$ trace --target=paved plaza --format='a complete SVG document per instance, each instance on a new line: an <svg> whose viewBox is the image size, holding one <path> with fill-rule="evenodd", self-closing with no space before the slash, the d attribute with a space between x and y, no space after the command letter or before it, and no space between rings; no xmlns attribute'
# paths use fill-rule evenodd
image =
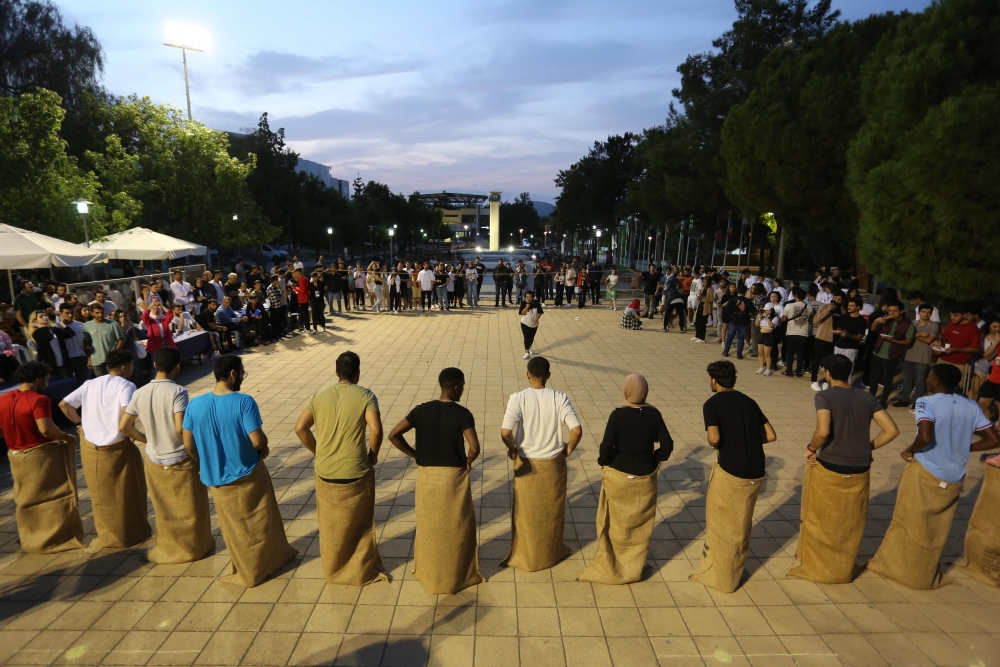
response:
<svg viewBox="0 0 1000 667"><path fill-rule="evenodd" d="M0 664L208 665L280 665L629 666L755 665L760 666L1000 665L1000 591L955 574L955 584L930 592L913 591L868 573L847 585L821 585L784 577L796 547L804 447L814 430L813 394L806 380L754 375L756 359L740 361L737 387L756 399L778 433L778 441L768 446L767 478L756 506L748 579L734 594L721 594L689 581L703 550L706 482L715 454L705 442L701 408L710 391L704 367L720 355L719 345L695 345L687 335L661 333L655 321L644 331L621 331L618 313L601 308L546 310L536 345L553 364L552 388L568 392L584 426L583 442L570 459L566 539L574 554L553 569L530 574L499 567L509 548L512 467L498 434L508 395L527 386L516 310L491 307L421 315L360 315L336 319L328 334L299 336L243 356L249 373L243 389L258 400L272 448L267 460L288 535L301 557L254 590L215 581L230 561L220 536L215 554L194 564L153 566L142 558L150 543L134 549L28 556L19 551L8 468L0 481ZM452 596L427 595L412 575L416 465L385 442L377 469L376 523L380 551L392 581L359 588L326 585L321 571L311 457L292 432L297 416L311 393L333 381L335 356L350 348L362 357L361 383L378 395L386 433L415 405L437 397L436 374L444 366L459 366L468 378L463 403L473 411L484 450L471 475L478 518L480 567L487 582ZM595 549L595 515L600 485L597 449L608 413L623 401L619 388L628 372L644 373L650 383L649 401L661 410L675 441L674 455L660 470L658 513L644 582L618 587L576 582ZM897 454L914 438L913 416L893 408L902 435L875 455L868 521L860 554L871 557L888 527L903 462ZM977 457L972 463L945 557L958 558L983 471ZM181 378L193 396L211 389L209 365L187 368ZM94 535L89 499L81 473L81 509L89 541Z"/></svg>

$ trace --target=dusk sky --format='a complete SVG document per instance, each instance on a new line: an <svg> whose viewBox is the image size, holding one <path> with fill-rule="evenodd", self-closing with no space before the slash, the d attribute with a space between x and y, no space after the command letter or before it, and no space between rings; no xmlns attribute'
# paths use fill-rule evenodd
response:
<svg viewBox="0 0 1000 667"><path fill-rule="evenodd" d="M304 157L331 166L334 177L351 180L357 175L387 183L395 192L503 190L506 199L528 190L537 200L550 201L559 193L553 182L556 173L584 155L594 140L662 123L679 76L675 70L688 54L704 51L736 18L732 0L531 0L421 3L302 1L275 4L256 1L220 2L123 3L119 0L56 0L67 22L92 27L106 52L105 86L114 94L136 94L181 107L186 105L179 51L162 45L173 31L201 34L205 52L189 54L193 117L215 129L236 131L255 124L262 111L268 111L272 128L284 127L289 145ZM874 12L924 9L930 0L833 0L843 19L857 19Z"/></svg>

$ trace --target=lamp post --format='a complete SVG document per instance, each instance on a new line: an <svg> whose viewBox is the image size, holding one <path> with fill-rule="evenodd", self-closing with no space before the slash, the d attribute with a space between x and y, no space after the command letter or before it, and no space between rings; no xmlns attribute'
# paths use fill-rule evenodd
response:
<svg viewBox="0 0 1000 667"><path fill-rule="evenodd" d="M93 203L81 198L72 202L76 207L78 212L82 218L82 222L85 234L85 238L87 247L90 247L89 231L87 221L87 216L89 212L89 205Z"/></svg>
<svg viewBox="0 0 1000 667"><path fill-rule="evenodd" d="M596 230L596 234L597 242L595 246L595 250L594 257L595 261L597 260L600 248L599 245L602 232L601 230Z"/></svg>
<svg viewBox="0 0 1000 667"><path fill-rule="evenodd" d="M334 231L332 227L327 227L326 231L328 235L330 251L331 259L333 255L332 236Z"/></svg>
<svg viewBox="0 0 1000 667"><path fill-rule="evenodd" d="M177 44L168 42L163 45L174 48L179 48L182 52L182 59L184 75L187 106L187 112L189 121L192 120L191 104L188 71L186 60L186 51L189 50L197 52L203 52L202 50L186 44Z"/></svg>
<svg viewBox="0 0 1000 667"><path fill-rule="evenodd" d="M394 256L393 253L393 238L395 233L395 229L388 229L388 233L390 241L390 254L389 259L390 267Z"/></svg>
<svg viewBox="0 0 1000 667"><path fill-rule="evenodd" d="M523 231L524 231L522 227L520 230L519 228L520 240L521 245L522 249L524 245L523 240L524 242Z"/></svg>

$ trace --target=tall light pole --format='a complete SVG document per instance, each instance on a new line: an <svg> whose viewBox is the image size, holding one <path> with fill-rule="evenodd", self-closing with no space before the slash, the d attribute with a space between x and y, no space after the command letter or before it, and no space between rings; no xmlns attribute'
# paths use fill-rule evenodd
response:
<svg viewBox="0 0 1000 667"><path fill-rule="evenodd" d="M602 232L601 230L596 230L596 234L597 244L595 248L595 257L594 255L595 262L598 258L600 247L600 239Z"/></svg>
<svg viewBox="0 0 1000 667"><path fill-rule="evenodd" d="M334 231L332 227L327 227L326 231L328 235L330 251L331 259L332 260L333 255L332 236Z"/></svg>
<svg viewBox="0 0 1000 667"><path fill-rule="evenodd" d="M182 52L182 59L184 74L188 121L192 120L191 103L188 70L186 60L186 51L189 50L197 52L204 52L202 50L186 44L177 44L168 42L163 45L173 48L179 48Z"/></svg>
<svg viewBox="0 0 1000 667"><path fill-rule="evenodd" d="M390 247L389 264L391 267L394 256L393 253L393 238L395 233L395 229L389 229L388 232L390 243Z"/></svg>
<svg viewBox="0 0 1000 667"><path fill-rule="evenodd" d="M519 229L521 247L523 248L524 244L523 229L524 228Z"/></svg>
<svg viewBox="0 0 1000 667"><path fill-rule="evenodd" d="M85 238L87 247L90 247L89 231L87 221L87 216L89 212L89 205L93 203L81 198L72 202L76 207L78 212L82 218L82 222L85 233Z"/></svg>

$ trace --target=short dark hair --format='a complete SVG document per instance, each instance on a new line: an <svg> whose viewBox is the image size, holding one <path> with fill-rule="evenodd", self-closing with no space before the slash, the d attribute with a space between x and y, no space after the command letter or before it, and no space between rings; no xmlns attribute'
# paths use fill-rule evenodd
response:
<svg viewBox="0 0 1000 667"><path fill-rule="evenodd" d="M962 372L956 367L952 365L942 363L931 366L930 370L942 385L946 392L950 394L955 392L961 383L962 379Z"/></svg>
<svg viewBox="0 0 1000 667"><path fill-rule="evenodd" d="M60 310L61 311L68 310L73 311L76 309L75 308L72 304L67 301L63 301L60 305L59 311Z"/></svg>
<svg viewBox="0 0 1000 667"><path fill-rule="evenodd" d="M100 294L101 295L107 296L107 294L104 290L100 289L96 289L94 293L95 299L96 297L96 296Z"/></svg>
<svg viewBox="0 0 1000 667"><path fill-rule="evenodd" d="M848 382L852 373L853 367L853 363L849 357L841 354L831 354L823 357L820 362L821 366L830 373L832 379L842 382Z"/></svg>
<svg viewBox="0 0 1000 667"><path fill-rule="evenodd" d="M237 355L231 353L222 355L216 360L213 369L213 373L216 381L223 381L227 379L233 371L242 369L243 365L242 359Z"/></svg>
<svg viewBox="0 0 1000 667"><path fill-rule="evenodd" d="M16 369L13 375L13 382L20 384L23 383L33 383L41 379L51 376L52 372L50 367L46 363L37 361L31 361L22 365Z"/></svg>
<svg viewBox="0 0 1000 667"><path fill-rule="evenodd" d="M933 305L929 303L922 303L917 307L917 311L925 310L929 310L933 311Z"/></svg>
<svg viewBox="0 0 1000 667"><path fill-rule="evenodd" d="M157 371L165 373L171 373L181 362L181 355L177 349L172 347L164 346L155 353L153 361Z"/></svg>
<svg viewBox="0 0 1000 667"><path fill-rule="evenodd" d="M465 383L465 377L463 371L455 367L448 367L443 369L439 374L438 379L439 386L443 388L451 386L452 387L466 384Z"/></svg>
<svg viewBox="0 0 1000 667"><path fill-rule="evenodd" d="M859 307L859 309L863 307L864 303L864 301L858 296L856 296L848 300L849 303L853 303Z"/></svg>
<svg viewBox="0 0 1000 667"><path fill-rule="evenodd" d="M132 351L121 348L112 350L107 353L105 361L107 368L118 368L135 362L135 356Z"/></svg>
<svg viewBox="0 0 1000 667"><path fill-rule="evenodd" d="M218 305L218 303L217 299L213 298L211 298L205 303L208 304L214 304Z"/></svg>
<svg viewBox="0 0 1000 667"><path fill-rule="evenodd" d="M745 295L747 291L747 287L744 283L740 282L741 283L737 283L737 287L736 287L738 296L739 295Z"/></svg>
<svg viewBox="0 0 1000 667"><path fill-rule="evenodd" d="M529 295L535 296L535 294L533 291L529 290L525 292L525 295L531 294Z"/></svg>
<svg viewBox="0 0 1000 667"><path fill-rule="evenodd" d="M915 290L910 293L908 297L910 299L923 299L923 294L920 290Z"/></svg>
<svg viewBox="0 0 1000 667"><path fill-rule="evenodd" d="M528 373L533 377L540 379L546 378L550 373L550 363L545 357L537 356L532 358L528 361L527 368Z"/></svg>
<svg viewBox="0 0 1000 667"><path fill-rule="evenodd" d="M354 351L345 351L338 356L336 362L336 374L339 378L344 379L352 378L360 374L360 357Z"/></svg>
<svg viewBox="0 0 1000 667"><path fill-rule="evenodd" d="M706 369L711 378L715 380L717 384L725 388L733 388L735 385L737 374L735 366L731 361L725 360L720 360L710 363Z"/></svg>
<svg viewBox="0 0 1000 667"><path fill-rule="evenodd" d="M279 280L278 275L274 274L276 275L272 275L270 279L270 282L276 282Z"/></svg>
<svg viewBox="0 0 1000 667"><path fill-rule="evenodd" d="M802 287L795 286L791 291L793 298L804 299L806 295L805 291L800 288Z"/></svg>

